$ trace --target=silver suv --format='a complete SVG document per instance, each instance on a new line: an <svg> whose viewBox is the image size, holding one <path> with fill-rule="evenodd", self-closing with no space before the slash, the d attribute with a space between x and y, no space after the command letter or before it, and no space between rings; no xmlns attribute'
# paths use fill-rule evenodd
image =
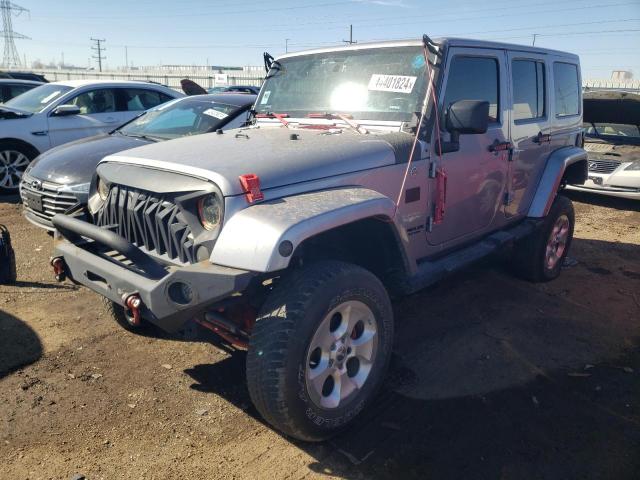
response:
<svg viewBox="0 0 640 480"><path fill-rule="evenodd" d="M587 176L587 157L583 149L579 59L574 55L545 49L448 38L434 42L427 38L333 48L285 55L272 62L255 106L253 126L239 131L209 134L151 145L107 157L99 165L88 196L93 224L60 214L52 219L58 231L52 264L58 280L67 277L104 295L115 319L131 330L150 322L172 333L194 320L237 348L247 349L247 381L252 401L267 421L290 436L311 441L325 439L352 422L372 400L383 379L392 349L394 322L390 297L412 293L500 249L512 250L514 269L531 281L548 281L557 277L572 240L574 213L571 202L560 193L565 183L583 183Z"/></svg>

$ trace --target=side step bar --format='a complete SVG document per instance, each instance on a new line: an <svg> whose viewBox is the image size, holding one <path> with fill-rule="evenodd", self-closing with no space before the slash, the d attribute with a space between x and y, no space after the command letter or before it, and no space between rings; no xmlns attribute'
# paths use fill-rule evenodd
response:
<svg viewBox="0 0 640 480"><path fill-rule="evenodd" d="M437 282L443 278L468 266L529 235L539 226L541 220L527 219L511 229L494 233L471 245L435 260L428 260L421 262L418 266L418 272L409 282L407 293L413 293Z"/></svg>

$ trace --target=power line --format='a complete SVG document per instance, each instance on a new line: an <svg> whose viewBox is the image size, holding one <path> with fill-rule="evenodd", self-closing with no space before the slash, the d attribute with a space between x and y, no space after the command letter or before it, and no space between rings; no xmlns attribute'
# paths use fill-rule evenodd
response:
<svg viewBox="0 0 640 480"><path fill-rule="evenodd" d="M13 15L17 16L24 12L28 12L28 10L7 0L0 0L0 11L2 18L3 29L0 31L0 35L4 41L4 52L2 65L6 67L20 67L22 63L15 44L15 39L29 39L29 37L13 31L12 20Z"/></svg>
<svg viewBox="0 0 640 480"><path fill-rule="evenodd" d="M92 58L97 59L99 67L99 71L102 72L102 61L107 58L101 54L106 49L101 44L107 41L104 39L97 39L93 37L89 39L96 43L90 48L98 53L95 54L97 55L93 55Z"/></svg>

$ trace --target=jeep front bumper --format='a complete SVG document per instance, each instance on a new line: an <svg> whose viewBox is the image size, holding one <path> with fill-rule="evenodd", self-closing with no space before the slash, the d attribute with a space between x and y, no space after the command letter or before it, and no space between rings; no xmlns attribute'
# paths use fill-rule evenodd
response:
<svg viewBox="0 0 640 480"><path fill-rule="evenodd" d="M173 332L180 330L184 323L206 310L209 306L246 288L253 276L253 272L220 266L205 262L185 266L163 265L152 257L146 254L122 237L110 231L65 215L56 215L52 221L58 230L54 246L54 257L63 259L64 274L77 283L81 284L123 306L126 298L136 293L142 301L142 317L166 331ZM174 292L190 292L176 296ZM121 255L112 255L114 251Z"/></svg>

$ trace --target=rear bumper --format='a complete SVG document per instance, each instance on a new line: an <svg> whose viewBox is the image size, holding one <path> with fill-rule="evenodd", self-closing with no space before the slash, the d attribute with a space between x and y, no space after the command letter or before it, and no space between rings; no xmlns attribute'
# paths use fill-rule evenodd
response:
<svg viewBox="0 0 640 480"><path fill-rule="evenodd" d="M184 323L206 310L210 306L221 300L245 289L254 276L252 272L214 265L207 262L184 266L162 266L149 256L148 261L160 267L151 274L136 268L135 264L127 264L101 252L105 250L104 246L114 248L99 236L100 227L77 221L64 226L65 233L70 240L57 235L54 246L54 256L64 259L66 275L75 282L83 285L123 306L125 298L132 294L138 294L143 304L141 311L142 317L166 331L173 332L180 330ZM193 294L189 303L178 303L169 295L169 288L177 282L185 283ZM71 231L77 228L83 234L99 237L90 240L72 235ZM135 248L122 237L118 237L124 246L128 245ZM137 262L145 259L136 257Z"/></svg>

